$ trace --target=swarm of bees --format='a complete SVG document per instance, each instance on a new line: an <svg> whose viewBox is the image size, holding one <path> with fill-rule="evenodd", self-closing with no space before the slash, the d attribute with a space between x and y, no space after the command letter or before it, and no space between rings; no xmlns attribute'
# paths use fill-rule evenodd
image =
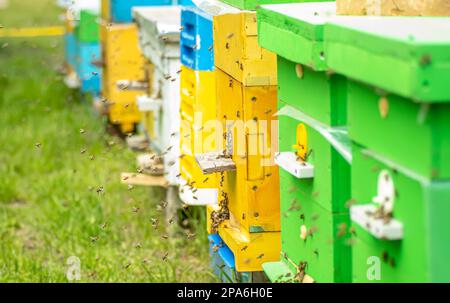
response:
<svg viewBox="0 0 450 303"><path fill-rule="evenodd" d="M211 229L212 233L217 233L217 229L220 225L223 222L229 219L230 217L230 213L228 207L228 202L229 202L227 193L223 192L222 193L221 192L222 198L219 202L219 210L211 212Z"/></svg>

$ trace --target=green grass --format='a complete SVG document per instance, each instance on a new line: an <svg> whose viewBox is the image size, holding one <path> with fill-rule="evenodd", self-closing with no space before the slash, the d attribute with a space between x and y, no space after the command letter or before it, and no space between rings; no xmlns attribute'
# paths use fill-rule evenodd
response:
<svg viewBox="0 0 450 303"><path fill-rule="evenodd" d="M216 280L210 272L204 219L191 220L188 230L179 228L177 235L167 240L160 238L165 233L163 215L156 207L165 196L161 189L137 188L130 190L120 183L120 172L125 171L135 171L135 154L127 149L121 141L106 134L104 121L94 114L89 103L81 101L78 94L66 88L56 70L63 62L63 37L54 38L8 39L0 38L0 282L66 282L67 260L70 256L79 257L81 264L81 282L135 282L208 282ZM50 0L31 1L11 0L11 8L7 11L0 11L0 23L6 26L54 25L58 11ZM151 218L160 218L159 229L152 227ZM189 231L198 235L189 241L184 234ZM167 262L161 259L168 252ZM96 193L101 186L105 192ZM79 133L81 128L87 131L83 134Z"/></svg>

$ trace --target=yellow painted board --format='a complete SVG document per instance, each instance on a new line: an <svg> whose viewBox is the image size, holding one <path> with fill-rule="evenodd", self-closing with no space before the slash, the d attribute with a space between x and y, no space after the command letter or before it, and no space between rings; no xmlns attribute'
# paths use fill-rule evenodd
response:
<svg viewBox="0 0 450 303"><path fill-rule="evenodd" d="M111 17L110 14L111 11L110 6L110 0L102 0L101 3L101 17L104 22L109 22Z"/></svg>
<svg viewBox="0 0 450 303"><path fill-rule="evenodd" d="M155 116L153 112L151 111L144 111L146 112L141 112L141 122L148 138L148 139L153 140L155 137L155 128L154 130L155 122ZM144 68L144 72L146 76L145 76L148 82L148 86L149 88L147 91L148 96L153 94L154 69L154 66L149 60L145 59Z"/></svg>
<svg viewBox="0 0 450 303"><path fill-rule="evenodd" d="M222 239L234 254L236 270L239 272L249 272L262 271L262 264L268 262L274 262L280 260L281 242L280 232L268 232L252 233L249 235L243 234L238 228L234 228L227 225L224 225L219 228L219 234Z"/></svg>
<svg viewBox="0 0 450 303"><path fill-rule="evenodd" d="M183 179L190 183L194 182L194 188L217 188L217 177L215 174L209 175L204 175L195 160L195 154L211 152L216 150L216 145L214 140L215 128L208 125L216 125L212 122L216 121L215 82L215 76L213 71L196 71L182 65L180 77L180 92L181 96L180 113L181 124L180 135L180 149L182 157L180 160L180 171Z"/></svg>
<svg viewBox="0 0 450 303"><path fill-rule="evenodd" d="M246 86L277 85L277 72L276 55L260 47L258 43L256 16L256 12L244 12L236 14L227 14L215 16L213 20L214 44L214 57L215 65L241 82Z"/></svg>
<svg viewBox="0 0 450 303"><path fill-rule="evenodd" d="M65 30L64 26L54 26L50 27L40 27L18 28L0 28L0 37L18 37L16 38L25 37L33 37L56 36L60 36L64 34Z"/></svg>
<svg viewBox="0 0 450 303"><path fill-rule="evenodd" d="M273 117L277 104L277 86L255 86L247 87L220 69L216 68L216 81L217 115L222 122L224 131L223 138L223 146L227 153L231 154L236 166L236 171L225 172L223 181L219 187L219 198L224 194L228 197L228 208L230 212L230 224L239 228L245 234L256 231L280 231L279 175L278 168L274 163L273 159L278 147L276 136L273 143L271 138L277 131L277 117Z"/></svg>
<svg viewBox="0 0 450 303"><path fill-rule="evenodd" d="M102 24L101 29L103 38L102 42L103 72L102 80L103 96L108 100L109 108L109 119L114 124L119 124L124 126L124 131L132 129L131 125L140 121L140 113L137 107L136 100L137 96L149 93L145 90L122 90L117 87L117 82L121 80L136 81L148 81L145 69L145 60L138 46L138 32L136 24Z"/></svg>

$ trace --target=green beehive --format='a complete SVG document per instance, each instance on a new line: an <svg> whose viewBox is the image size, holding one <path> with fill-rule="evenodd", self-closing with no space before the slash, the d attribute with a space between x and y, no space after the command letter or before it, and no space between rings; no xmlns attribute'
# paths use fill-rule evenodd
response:
<svg viewBox="0 0 450 303"><path fill-rule="evenodd" d="M348 92L349 133L352 140L429 179L441 179L450 177L450 121L447 117L450 113L450 91L448 87L450 80L450 18L381 18L347 17L330 21L325 28L325 49L327 65L334 71L353 79L349 85Z"/></svg>
<svg viewBox="0 0 450 303"><path fill-rule="evenodd" d="M351 282L351 249L347 242L349 235L350 219L346 204L350 199L350 158L345 127L346 121L346 81L344 77L327 73L323 50L323 26L325 21L335 17L336 8L334 2L286 4L261 6L257 13L260 46L278 54L278 87L279 147L280 153L276 157L276 163L280 166L282 245L281 261L263 264L263 268L272 281L300 281L299 276L308 275L309 279L319 282Z"/></svg>
<svg viewBox="0 0 450 303"><path fill-rule="evenodd" d="M450 207L450 181L430 181L412 172L407 168L398 165L369 150L355 144L353 152L352 181L353 196L357 204L351 207L351 217L356 228L355 237L353 242L353 282L450 282L450 265L447 261L450 254L450 242L449 223ZM380 205L384 205L385 209L393 209L392 217L383 217L381 213L378 220L375 214Z"/></svg>
<svg viewBox="0 0 450 303"><path fill-rule="evenodd" d="M247 10L255 10L259 5L277 3L288 3L309 2L317 2L321 0L220 0L223 2L240 9Z"/></svg>
<svg viewBox="0 0 450 303"><path fill-rule="evenodd" d="M450 156L450 121L447 117L450 113L450 91L446 88L450 82L450 18L416 18L348 17L330 21L325 27L325 51L327 64L332 70L349 78L348 95L348 112L349 134L354 143L352 170L352 197L351 218L356 236L351 242L353 246L353 281L360 282L450 282L450 268L446 261L450 253L449 219L450 215L450 165L448 160Z"/></svg>
<svg viewBox="0 0 450 303"><path fill-rule="evenodd" d="M80 18L75 28L75 34L79 42L84 42L88 43L95 42L99 42L100 38L100 27L98 21L99 17L97 13L87 10L80 10Z"/></svg>

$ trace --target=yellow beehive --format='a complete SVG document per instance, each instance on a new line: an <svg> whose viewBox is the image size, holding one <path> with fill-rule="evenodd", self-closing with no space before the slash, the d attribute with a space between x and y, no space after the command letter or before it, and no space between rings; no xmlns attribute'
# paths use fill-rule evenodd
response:
<svg viewBox="0 0 450 303"><path fill-rule="evenodd" d="M246 86L277 85L276 55L262 48L258 45L256 12L245 12L237 14L227 14L215 16L213 20L214 32L214 46L215 66L221 69Z"/></svg>
<svg viewBox="0 0 450 303"><path fill-rule="evenodd" d="M109 108L109 118L112 123L120 125L123 132L129 132L134 129L134 125L140 121L140 114L137 108L136 101L137 96L147 93L148 85L142 85L148 83L144 67L145 61L138 45L138 33L136 24L115 24L109 25L103 24L101 29L102 33L103 71L102 82L102 86L104 97L108 100ZM118 87L120 82L127 81L131 83L129 86ZM138 82L139 88L132 87Z"/></svg>
<svg viewBox="0 0 450 303"><path fill-rule="evenodd" d="M141 114L141 122L143 126L145 132L147 136L152 141L155 137L155 131L154 126L155 126L154 122L155 116L153 111L142 111ZM147 95L152 95L153 91L154 71L154 66L149 60L145 60L144 69L149 89L147 91Z"/></svg>
<svg viewBox="0 0 450 303"><path fill-rule="evenodd" d="M216 75L217 117L222 120L224 131L224 146L227 153L232 155L232 159L236 165L236 171L225 172L219 186L219 197L227 197L227 206L230 218L219 226L218 232L235 255L237 271L261 271L261 263L278 260L280 245L280 222L279 179L278 168L273 162L274 154L277 150L277 136L272 143L272 136L276 135L277 127L277 118L272 115L276 112L277 100L277 86L246 86L223 71L217 68ZM257 257L252 256L258 251Z"/></svg>
<svg viewBox="0 0 450 303"><path fill-rule="evenodd" d="M101 17L104 22L109 22L110 20L110 0L102 0L101 3Z"/></svg>
<svg viewBox="0 0 450 303"><path fill-rule="evenodd" d="M193 70L187 67L181 66L180 85L181 100L180 109L181 122L180 137L180 169L181 177L194 189L203 189L212 188L217 189L217 179L215 174L209 175L204 175L195 160L195 154L211 152L216 150L216 145L213 137L215 129L209 127L216 118L216 113L215 76L213 71L203 71ZM217 203L217 197L211 197L211 201L198 201L198 204L208 204Z"/></svg>

